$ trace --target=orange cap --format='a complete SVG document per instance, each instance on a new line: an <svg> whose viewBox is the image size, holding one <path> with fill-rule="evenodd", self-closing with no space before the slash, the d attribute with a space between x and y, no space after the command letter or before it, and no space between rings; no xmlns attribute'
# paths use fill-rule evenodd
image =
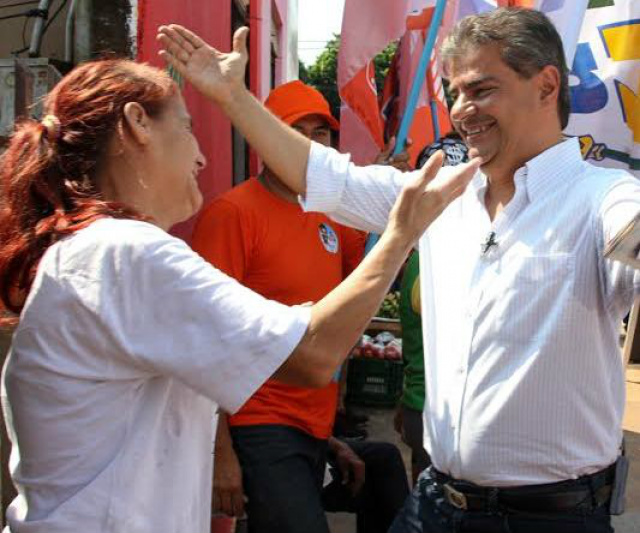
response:
<svg viewBox="0 0 640 533"><path fill-rule="evenodd" d="M289 125L293 124L306 116L315 115L323 117L327 122L331 129L335 130L339 130L339 122L332 116L328 102L320 92L298 80L295 80L281 85L271 91L265 102L265 106L275 115Z"/></svg>

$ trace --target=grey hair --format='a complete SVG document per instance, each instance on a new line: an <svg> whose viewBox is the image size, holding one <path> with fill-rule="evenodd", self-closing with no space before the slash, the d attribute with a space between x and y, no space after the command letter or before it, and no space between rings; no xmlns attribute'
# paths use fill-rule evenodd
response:
<svg viewBox="0 0 640 533"><path fill-rule="evenodd" d="M492 11L467 17L461 20L447 37L440 50L443 63L446 67L471 46L481 46L495 44L499 46L502 59L510 68L524 78L529 79L548 65L556 67L560 76L560 87L558 101L558 113L562 130L567 126L571 110L570 106L569 73L565 58L562 40L553 24L546 15L538 11L524 8L500 8Z"/></svg>

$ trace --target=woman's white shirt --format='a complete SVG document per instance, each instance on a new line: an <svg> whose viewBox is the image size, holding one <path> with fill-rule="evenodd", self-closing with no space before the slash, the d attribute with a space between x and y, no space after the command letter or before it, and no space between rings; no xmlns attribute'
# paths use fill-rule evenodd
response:
<svg viewBox="0 0 640 533"><path fill-rule="evenodd" d="M306 332L310 316L309 308L289 307L260 297L209 265L182 241L143 221L104 219L51 246L42 258L4 369L2 399L13 447L10 466L20 494L7 510L8 530L15 533L58 532L196 533L209 531L213 448L216 404L234 413L288 357Z"/></svg>

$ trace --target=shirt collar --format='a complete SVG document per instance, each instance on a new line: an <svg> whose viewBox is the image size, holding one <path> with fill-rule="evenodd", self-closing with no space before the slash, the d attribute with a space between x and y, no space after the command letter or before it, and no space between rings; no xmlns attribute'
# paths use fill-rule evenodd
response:
<svg viewBox="0 0 640 533"><path fill-rule="evenodd" d="M549 148L526 163L526 184L529 200L533 202L555 189L561 184L574 181L578 175L583 161L578 138L571 137Z"/></svg>
<svg viewBox="0 0 640 533"><path fill-rule="evenodd" d="M549 148L529 161L514 174L514 181L517 188L525 184L529 201L534 202L537 198L544 197L546 193L557 188L559 182L566 183L574 180L578 174L583 160L581 154L578 137L571 137ZM488 182L486 175L479 170L474 177L470 185L481 202L483 201Z"/></svg>

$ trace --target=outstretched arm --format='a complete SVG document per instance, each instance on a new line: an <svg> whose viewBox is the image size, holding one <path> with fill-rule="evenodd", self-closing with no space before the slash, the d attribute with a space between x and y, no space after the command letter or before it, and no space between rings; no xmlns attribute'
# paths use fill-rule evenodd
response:
<svg viewBox="0 0 640 533"><path fill-rule="evenodd" d="M446 206L463 192L477 169L478 161L460 174L436 175L443 161L443 152L437 152L420 171L410 175L389 215L389 222L379 242L347 279L312 307L311 319L308 330L295 350L275 375L282 380L298 383L310 378L310 385L322 385L328 383L336 369L346 357L376 311L408 253L428 226L436 219Z"/></svg>

